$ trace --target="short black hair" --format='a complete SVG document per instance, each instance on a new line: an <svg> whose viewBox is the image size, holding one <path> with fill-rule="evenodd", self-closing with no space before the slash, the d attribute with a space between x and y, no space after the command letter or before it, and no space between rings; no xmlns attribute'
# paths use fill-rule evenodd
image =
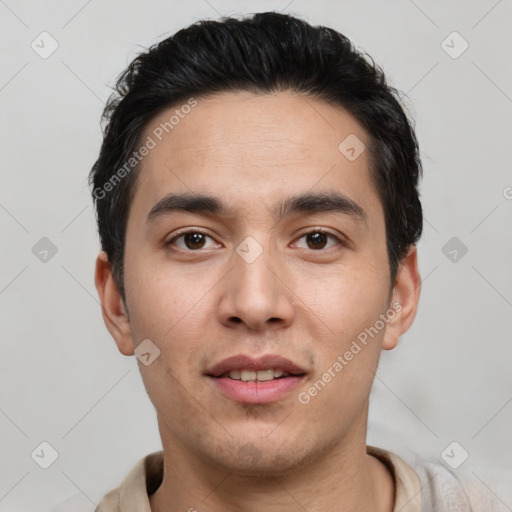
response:
<svg viewBox="0 0 512 512"><path fill-rule="evenodd" d="M382 204L385 216L387 248L391 281L393 287L399 266L409 247L417 242L422 233L423 219L418 190L418 181L422 173L418 143L412 124L401 105L400 93L388 84L383 71L367 54L357 50L348 38L333 29L321 26L315 27L296 17L268 11L243 18L227 17L218 21L202 20L159 42L135 58L118 79L114 92L109 99L102 116L103 140L99 156L92 169L89 178L97 213L97 221L102 249L107 253L115 281L125 300L123 263L127 220L136 185L138 162L133 156L141 142L142 135L148 123L163 110L191 99L224 92L247 91L262 95L290 90L343 107L367 130L372 179Z"/></svg>

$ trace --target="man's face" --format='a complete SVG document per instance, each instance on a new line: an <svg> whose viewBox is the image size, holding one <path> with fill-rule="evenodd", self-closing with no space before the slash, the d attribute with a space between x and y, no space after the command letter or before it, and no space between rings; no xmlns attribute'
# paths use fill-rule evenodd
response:
<svg viewBox="0 0 512 512"><path fill-rule="evenodd" d="M128 219L125 252L125 287L131 334L116 337L121 352L128 354L146 338L159 348L161 354L148 366L139 363L144 383L157 412L162 439L179 451L233 471L252 473L287 470L365 434L369 393L387 328L377 322L394 301L391 292L383 208L370 178L368 150L353 161L351 151L340 151L339 146L350 134L368 146L368 136L354 118L341 108L290 93L259 96L244 91L197 99L197 105L159 142L152 133L155 128L169 120L177 105L163 112L149 124L142 140L151 135L157 143L143 161ZM271 354L288 359L304 374L262 382L237 381L237 370L251 369L249 362L232 365L235 378L212 376L212 367L237 354L255 359ZM171 201L161 202L167 195L207 195L223 205L223 211L172 209ZM346 200L327 202L329 209L311 207L312 201L293 202L293 197L325 194ZM286 198L293 207L281 208Z"/></svg>

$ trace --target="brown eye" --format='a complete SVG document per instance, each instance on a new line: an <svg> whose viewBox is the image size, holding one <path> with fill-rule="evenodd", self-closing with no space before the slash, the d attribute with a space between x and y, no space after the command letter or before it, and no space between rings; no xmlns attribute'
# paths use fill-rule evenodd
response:
<svg viewBox="0 0 512 512"><path fill-rule="evenodd" d="M326 246L328 238L328 234L321 232L313 232L306 235L307 244L309 248L314 249L322 249Z"/></svg>
<svg viewBox="0 0 512 512"><path fill-rule="evenodd" d="M303 249L307 249L315 251L327 250L336 246L343 246L345 245L341 239L332 234L319 229L316 229L302 235L297 242L297 246Z"/></svg>
<svg viewBox="0 0 512 512"><path fill-rule="evenodd" d="M190 231L186 232L183 232L170 240L166 245L177 248L182 251L190 252L202 249L211 249L218 246L212 237L199 231Z"/></svg>
<svg viewBox="0 0 512 512"><path fill-rule="evenodd" d="M199 249L203 247L205 243L205 235L201 233L195 232L193 233L188 233L184 235L184 242L187 247L192 250Z"/></svg>

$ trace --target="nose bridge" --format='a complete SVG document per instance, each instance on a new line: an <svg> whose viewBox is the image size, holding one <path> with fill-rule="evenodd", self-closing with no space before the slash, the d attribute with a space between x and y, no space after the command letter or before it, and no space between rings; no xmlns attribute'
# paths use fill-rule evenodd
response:
<svg viewBox="0 0 512 512"><path fill-rule="evenodd" d="M235 273L238 283L237 289L242 293L248 293L254 296L256 300L260 294L267 301L274 296L275 278L271 271L273 260L272 252L267 246L265 249L261 248L261 252L249 243L250 248L245 247L245 253L243 244L237 248L237 254L234 259Z"/></svg>
<svg viewBox="0 0 512 512"><path fill-rule="evenodd" d="M293 309L290 299L290 292L283 282L286 277L279 275L287 273L279 259L279 255L273 250L270 243L260 244L254 237L247 237L236 248L232 258L233 268L219 307L219 312L223 322L236 323L245 323L250 329L261 329L268 323L288 324L293 319Z"/></svg>

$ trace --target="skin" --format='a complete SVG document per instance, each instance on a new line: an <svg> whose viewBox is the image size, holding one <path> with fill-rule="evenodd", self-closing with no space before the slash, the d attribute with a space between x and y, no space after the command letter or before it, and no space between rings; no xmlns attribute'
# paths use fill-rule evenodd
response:
<svg viewBox="0 0 512 512"><path fill-rule="evenodd" d="M133 355L136 345L149 338L161 352L150 366L138 365L148 394L155 407L164 451L164 480L150 500L152 512L197 511L297 511L392 511L394 502L394 484L391 474L379 460L365 453L369 395L381 349L393 349L416 315L420 289L416 248L411 246L392 285L390 279L383 208L370 177L368 152L351 162L338 149L340 142L353 133L368 146L368 136L356 120L340 107L289 92L264 95L231 92L198 99L198 105L144 158L128 220L125 253L126 306L119 293L105 252L97 256L96 281L106 325L123 355ZM280 354L308 371L306 382L279 401L268 404L241 404L222 396L203 373L209 367L227 357L242 353L251 355ZM310 192L335 192L346 195L364 210L366 219L340 212L299 213L278 220L271 211L286 196ZM307 405L299 402L297 393L307 390L347 350L360 332L371 326L397 301L402 309ZM194 192L216 196L230 207L224 216L177 211L146 221L149 212L157 202L169 193ZM250 265L236 253L235 248L249 235L262 246L263 253ZM166 246L185 227L206 233L203 248L187 245L183 237ZM325 248L318 248L306 234L320 227L346 243L329 237ZM148 125L144 138L173 113L174 105Z"/></svg>

